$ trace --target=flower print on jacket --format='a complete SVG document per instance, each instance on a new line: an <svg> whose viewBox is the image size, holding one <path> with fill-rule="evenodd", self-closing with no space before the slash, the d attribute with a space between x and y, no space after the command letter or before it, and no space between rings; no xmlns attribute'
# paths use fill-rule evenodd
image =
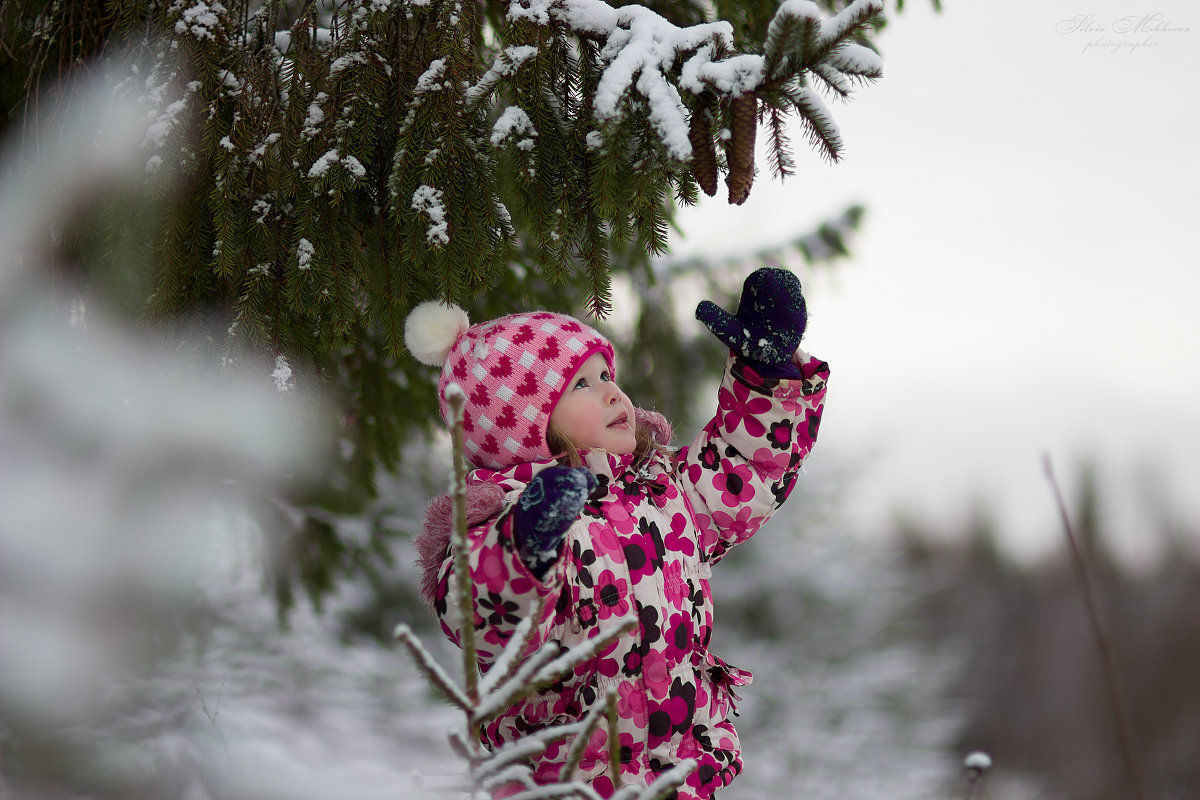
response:
<svg viewBox="0 0 1200 800"><path fill-rule="evenodd" d="M721 493L721 500L724 505L731 508L739 506L753 497L756 491L750 467L746 465L737 465L729 468L717 474L713 479L713 484Z"/></svg>
<svg viewBox="0 0 1200 800"><path fill-rule="evenodd" d="M796 470L812 446L823 405L828 367L807 355L800 361L803 379L751 381L730 358L719 390L719 411L694 440L671 458L661 453L636 469L630 457L596 451L583 451L584 465L599 479L580 518L568 529L562 555L540 582L533 578L514 551L510 507L533 476L556 461L521 464L502 471L475 470L467 481L496 484L507 498L505 510L470 529L472 585L476 607L476 640L483 668L487 669L539 597L546 601L530 648L538 648L553 640L569 648L608 629L627 613L640 622L556 685L520 702L483 726L482 741L495 749L545 725L577 720L610 689L616 689L621 781L647 784L685 758L695 758L700 766L678 790L678 800L706 800L741 771L740 743L731 722L735 688L749 682L749 674L725 664L707 650L712 630L711 569L731 547L755 533L790 490ZM610 794L607 732L589 742L576 780L590 781L601 797ZM444 631L457 643L462 631L457 604L445 600L457 590L449 557L441 565L435 603ZM535 777L542 782L554 781L569 747L553 745L535 761Z"/></svg>
<svg viewBox="0 0 1200 800"><path fill-rule="evenodd" d="M734 382L730 387L722 386L718 395L718 417L724 412L722 423L731 433L743 425L747 434L755 438L761 437L767 432L763 422L759 417L769 412L772 405L772 398L753 395L749 387L739 382Z"/></svg>
<svg viewBox="0 0 1200 800"><path fill-rule="evenodd" d="M772 448L786 451L790 449L792 434L793 424L791 419L786 419L779 422L771 424L767 438Z"/></svg>

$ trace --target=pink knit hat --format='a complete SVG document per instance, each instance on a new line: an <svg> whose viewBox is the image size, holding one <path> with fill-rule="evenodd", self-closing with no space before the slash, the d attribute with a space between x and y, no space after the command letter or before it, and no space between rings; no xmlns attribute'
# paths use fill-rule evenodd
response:
<svg viewBox="0 0 1200 800"><path fill-rule="evenodd" d="M477 466L500 470L521 463L552 458L545 440L549 416L576 371L592 354L603 353L611 371L614 358L612 344L596 330L568 315L545 311L514 314L471 326L463 309L429 300L417 306L406 320L405 342L412 354L424 363L442 368L438 391L442 418L448 420L447 387L457 383L464 395L464 435L467 458Z"/></svg>

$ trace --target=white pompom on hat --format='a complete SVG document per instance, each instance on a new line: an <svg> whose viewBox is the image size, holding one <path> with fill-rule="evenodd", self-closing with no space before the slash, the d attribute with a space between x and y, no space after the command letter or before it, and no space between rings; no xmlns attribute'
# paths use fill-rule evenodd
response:
<svg viewBox="0 0 1200 800"><path fill-rule="evenodd" d="M469 317L465 310L456 305L431 300L419 303L405 321L405 344L416 359L429 366L440 367L444 366L451 349L460 336L470 327Z"/></svg>

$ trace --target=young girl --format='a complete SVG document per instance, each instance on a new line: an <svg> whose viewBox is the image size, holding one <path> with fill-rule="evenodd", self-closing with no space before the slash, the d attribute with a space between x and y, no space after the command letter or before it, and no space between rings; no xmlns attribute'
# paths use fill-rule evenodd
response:
<svg viewBox="0 0 1200 800"><path fill-rule="evenodd" d="M736 688L750 682L750 674L723 661L708 650L713 616L709 580L711 568L732 546L750 537L787 497L818 432L829 367L797 349L808 318L799 283L789 271L762 268L747 278L736 316L705 300L696 314L731 350L718 396L718 412L687 448L669 449L670 427L660 415L637 408L618 387L612 346L601 334L570 316L547 312L522 313L471 326L462 310L430 302L415 309L406 324L406 342L416 357L442 369L439 388L443 418L447 415L446 388L456 383L465 393L464 430L468 458L476 468L467 476L471 575L478 651L485 672L539 596L547 600L532 646L554 641L571 648L632 611L641 622L550 689L517 704L481 730L483 741L493 749L544 726L577 720L613 686L617 688L621 782L647 784L685 758L700 763L677 793L683 800L710 798L742 770L739 740L732 724ZM444 496L431 504L419 543L426 579L424 588L451 640L459 645L463 622L458 614L449 545L449 501ZM604 797L612 795L607 735L602 728L592 739L577 775ZM556 782L567 747L553 745L534 765L538 783Z"/></svg>

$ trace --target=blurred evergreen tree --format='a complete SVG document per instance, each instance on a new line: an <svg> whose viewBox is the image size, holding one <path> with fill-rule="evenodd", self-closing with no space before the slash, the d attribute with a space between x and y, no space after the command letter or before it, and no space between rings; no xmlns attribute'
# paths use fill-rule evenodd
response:
<svg viewBox="0 0 1200 800"><path fill-rule="evenodd" d="M0 129L21 166L33 169L79 71L101 62L125 73L115 93L135 97L146 110L146 172L141 196L101 197L60 224L47 256L59 265L89 265L75 277L119 288L119 300L139 319L175 333L202 333L202 357L284 364L297 384L322 384L338 401L342 426L327 475L277 504L293 558L276 585L286 606L297 578L317 598L341 576L381 557L384 525L374 526L366 544L353 545L338 531L337 514L359 514L374 494L378 471L398 469L403 446L438 426L431 373L402 351L403 322L410 308L431 296L457 302L479 320L528 306L607 316L614 276L625 276L633 295L631 336L617 336L629 388L640 401L682 422L701 363L721 358L715 343L696 348L670 312L674 277L683 272L720 273L720 265L652 263L667 251L673 209L715 192L718 172L726 171L730 202L741 203L751 189L755 134L763 126L771 170L782 179L797 169L786 135L788 116L796 117L820 157L837 160L842 139L816 88L840 98L882 74L871 37L884 25L882 0L791 2L768 0L648 0L638 5L585 0L486 2L415 0L0 0ZM807 236L752 256L756 262L824 261L842 255L863 211L855 206Z"/></svg>

